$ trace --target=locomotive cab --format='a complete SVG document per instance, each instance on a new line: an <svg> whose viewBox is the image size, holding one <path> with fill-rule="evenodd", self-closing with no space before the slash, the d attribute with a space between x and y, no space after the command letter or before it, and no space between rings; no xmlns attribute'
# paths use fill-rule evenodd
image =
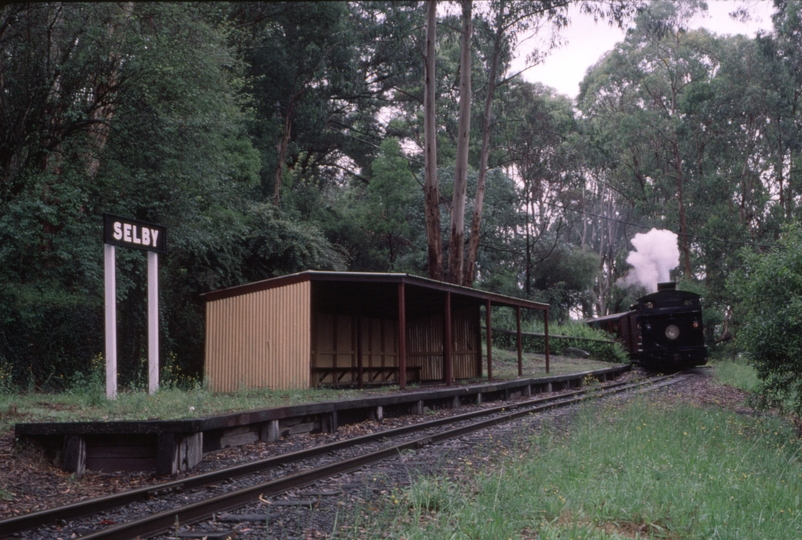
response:
<svg viewBox="0 0 802 540"><path fill-rule="evenodd" d="M674 282L658 284L658 291L640 298L635 306L637 314L636 319L640 336L635 361L644 368L679 369L706 364L707 350L704 344L701 304L699 295L691 292L677 290Z"/></svg>

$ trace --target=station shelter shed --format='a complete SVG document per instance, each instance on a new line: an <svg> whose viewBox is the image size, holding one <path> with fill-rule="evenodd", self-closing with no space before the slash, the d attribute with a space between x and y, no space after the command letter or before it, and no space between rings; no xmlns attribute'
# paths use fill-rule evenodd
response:
<svg viewBox="0 0 802 540"><path fill-rule="evenodd" d="M441 381L451 385L455 379L479 378L483 375L481 307L485 307L488 379L492 381L492 343L491 308L497 306L514 307L517 321L518 368L521 376L521 309L540 310L544 316L546 340L546 367L548 372L548 305L402 273L384 273L305 271L211 292L203 294L206 306L205 375L212 391L229 392L244 388L297 389L333 385L398 384L403 390L409 382Z"/></svg>

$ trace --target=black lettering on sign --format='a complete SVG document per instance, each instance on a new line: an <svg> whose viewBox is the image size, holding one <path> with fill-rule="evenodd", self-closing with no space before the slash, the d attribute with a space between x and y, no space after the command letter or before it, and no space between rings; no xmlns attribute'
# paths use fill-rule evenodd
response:
<svg viewBox="0 0 802 540"><path fill-rule="evenodd" d="M165 253L166 249L166 227L154 224L104 213L104 242L108 244Z"/></svg>

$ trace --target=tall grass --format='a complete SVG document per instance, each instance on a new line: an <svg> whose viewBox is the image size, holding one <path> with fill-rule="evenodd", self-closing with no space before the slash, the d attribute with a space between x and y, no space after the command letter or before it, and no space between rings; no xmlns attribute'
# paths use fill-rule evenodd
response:
<svg viewBox="0 0 802 540"><path fill-rule="evenodd" d="M726 360L713 362L717 380L723 384L744 390L745 391L755 393L759 391L760 385L756 371L753 366L749 365L742 361Z"/></svg>
<svg viewBox="0 0 802 540"><path fill-rule="evenodd" d="M705 538L754 539L802 538L800 444L790 424L776 418L739 416L730 412L684 406L665 408L642 398L623 406L587 405L567 435L549 428L520 448L508 449L510 456L492 467L473 468L466 462L459 484L444 478L427 479L393 495L400 504L388 504L383 518L391 521L384 537L414 539L466 538L499 539L518 538L559 539L656 538L687 539Z"/></svg>

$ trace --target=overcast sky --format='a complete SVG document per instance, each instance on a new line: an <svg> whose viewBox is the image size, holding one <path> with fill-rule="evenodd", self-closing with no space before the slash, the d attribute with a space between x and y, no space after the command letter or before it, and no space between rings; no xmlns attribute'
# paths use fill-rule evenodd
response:
<svg viewBox="0 0 802 540"><path fill-rule="evenodd" d="M575 11L570 16L571 24L561 33L567 43L560 48L552 52L545 62L525 72L524 79L533 82L540 82L556 89L560 93L575 99L579 89L579 84L589 67L596 63L604 53L613 48L614 44L623 40L625 31L609 27L606 22L595 23L591 17L579 14ZM715 0L708 0L708 16L697 16L691 24L693 28L704 27L718 35L733 34L742 34L753 36L759 30L767 31L771 29L771 14L773 10L773 2L766 0L732 1ZM752 14L752 21L743 24L731 18L728 14L741 6L747 7ZM533 44L524 42L519 49L519 61L532 48Z"/></svg>

